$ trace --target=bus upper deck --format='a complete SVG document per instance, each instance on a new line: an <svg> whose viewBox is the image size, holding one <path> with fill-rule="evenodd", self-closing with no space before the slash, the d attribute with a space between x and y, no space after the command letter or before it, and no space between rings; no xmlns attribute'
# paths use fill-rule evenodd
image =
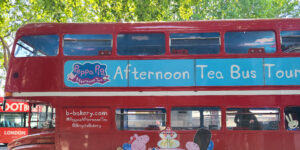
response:
<svg viewBox="0 0 300 150"><path fill-rule="evenodd" d="M297 150L300 146L297 141L299 140L300 78L300 55L299 51L300 39L300 19L264 19L260 20L230 20L178 22L138 23L83 23L59 24L55 23L37 24L28 24L19 29L16 36L5 88L6 96L16 100L21 100L25 99L32 103L39 102L50 103L56 110L57 116L55 120L56 127L54 133L28 136L10 144L10 148L25 148L30 145L32 149L73 149L162 150L167 149L182 150L243 149L247 150L268 149L280 150L284 149ZM28 138L35 142L28 142Z"/></svg>
<svg viewBox="0 0 300 150"><path fill-rule="evenodd" d="M163 89L176 91L176 87L181 87L186 91L199 91L199 89L215 87L222 89L237 89L244 88L249 90L248 86L261 88L281 86L296 87L299 83L300 73L298 57L300 56L299 49L300 30L298 26L300 19L278 19L266 20L243 20L176 22L150 23L131 23L67 24L46 23L42 24L28 24L18 30L14 46L14 54L11 59L10 67L6 84L6 92L24 97L29 96L39 96L38 92L99 91L118 91L122 90L135 91L154 91ZM52 93L41 93L51 95ZM55 94L59 96L60 92ZM68 93L72 95L77 93Z"/></svg>

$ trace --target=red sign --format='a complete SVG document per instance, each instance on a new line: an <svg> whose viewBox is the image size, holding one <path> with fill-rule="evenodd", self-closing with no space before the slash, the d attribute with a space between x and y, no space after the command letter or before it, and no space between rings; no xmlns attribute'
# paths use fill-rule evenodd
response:
<svg viewBox="0 0 300 150"><path fill-rule="evenodd" d="M0 143L9 143L13 140L24 136L28 135L28 128L0 128L0 139L1 139Z"/></svg>
<svg viewBox="0 0 300 150"><path fill-rule="evenodd" d="M6 108L5 112L29 112L29 104L24 102L14 102L7 100L6 103ZM0 112L3 112L3 110L1 106L0 108ZM0 99L0 103L3 103L3 99Z"/></svg>
<svg viewBox="0 0 300 150"><path fill-rule="evenodd" d="M107 108L67 108L62 112L64 112L63 117L64 123L62 123L63 127L63 128L72 129L85 129L100 130L104 130L109 128L110 126L110 118L109 120L110 110Z"/></svg>

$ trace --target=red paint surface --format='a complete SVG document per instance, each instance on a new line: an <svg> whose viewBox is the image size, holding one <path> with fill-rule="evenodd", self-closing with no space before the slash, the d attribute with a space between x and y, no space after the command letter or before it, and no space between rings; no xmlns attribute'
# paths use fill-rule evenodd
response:
<svg viewBox="0 0 300 150"><path fill-rule="evenodd" d="M62 128L73 130L83 129L86 130L106 130L110 128L110 124L111 120L109 118L110 113L110 109L104 108L67 108L62 110L66 113L64 113L60 116L63 118Z"/></svg>
<svg viewBox="0 0 300 150"><path fill-rule="evenodd" d="M24 136L28 135L28 128L0 128L0 140L1 138L0 142L3 143L8 143L15 139L17 139Z"/></svg>

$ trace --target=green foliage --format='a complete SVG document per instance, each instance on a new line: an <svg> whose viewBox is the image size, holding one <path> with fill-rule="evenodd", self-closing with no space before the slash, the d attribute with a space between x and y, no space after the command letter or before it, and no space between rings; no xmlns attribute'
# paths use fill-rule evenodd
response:
<svg viewBox="0 0 300 150"><path fill-rule="evenodd" d="M173 21L196 20L229 19L269 18L292 17L300 17L300 2L297 0L0 0L0 39L4 39L4 45L0 41L0 68L3 68L5 62L4 58L8 58L9 54L9 50L5 48L5 45L9 45L14 38L14 34L21 25L32 22L123 22L152 21ZM3 52L6 51L8 55L4 57Z"/></svg>

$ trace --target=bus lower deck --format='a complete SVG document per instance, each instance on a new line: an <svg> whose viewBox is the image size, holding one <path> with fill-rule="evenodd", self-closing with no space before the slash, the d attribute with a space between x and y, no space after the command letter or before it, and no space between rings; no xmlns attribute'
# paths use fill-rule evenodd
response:
<svg viewBox="0 0 300 150"><path fill-rule="evenodd" d="M298 141L300 136L298 123L300 118L299 104L300 96L294 96L286 95L282 96L276 95L267 95L251 96L234 95L230 96L148 96L150 97L136 96L106 97L70 97L56 98L54 104L56 108L56 113L61 117L56 120L55 136L55 149L62 149L77 150L87 149L91 150L96 149L110 150L114 149L121 150L159 149L194 150L204 149L245 150L269 149L276 150L296 150L299 148Z"/></svg>

